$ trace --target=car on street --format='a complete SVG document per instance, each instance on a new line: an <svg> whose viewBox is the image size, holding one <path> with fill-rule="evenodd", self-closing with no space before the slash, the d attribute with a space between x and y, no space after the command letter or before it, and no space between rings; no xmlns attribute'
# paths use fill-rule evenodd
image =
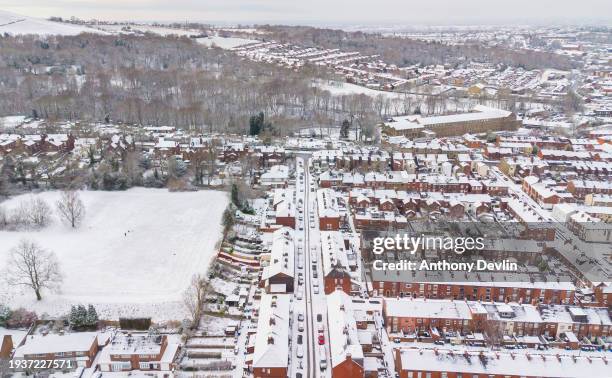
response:
<svg viewBox="0 0 612 378"><path fill-rule="evenodd" d="M321 333L318 337L318 344L320 345L324 345L325 343L325 336L322 334Z"/></svg>
<svg viewBox="0 0 612 378"><path fill-rule="evenodd" d="M300 345L298 345L297 349L297 353L296 353L298 358L303 358L303 347Z"/></svg>

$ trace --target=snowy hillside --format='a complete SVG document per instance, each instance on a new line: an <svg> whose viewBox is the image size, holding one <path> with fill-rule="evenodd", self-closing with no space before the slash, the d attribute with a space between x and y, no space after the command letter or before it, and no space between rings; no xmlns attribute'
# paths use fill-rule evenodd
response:
<svg viewBox="0 0 612 378"><path fill-rule="evenodd" d="M27 34L50 35L77 35L81 33L105 33L105 32L84 26L66 24L24 16L0 10L0 34L7 33L11 35L23 35Z"/></svg>
<svg viewBox="0 0 612 378"><path fill-rule="evenodd" d="M55 204L59 197L59 192L46 192L39 194L54 210L53 223L39 231L0 232L0 271L4 270L9 250L25 237L36 242L42 247L54 252L58 257L64 276L61 293L43 295L42 302L37 302L32 292L7 286L0 281L0 302L54 315L65 313L74 303L95 304L103 317L152 315L156 320L184 318L181 296L194 273L204 273L215 253L215 244L221 237L221 215L227 204L226 194L218 191L205 191L182 193L172 193L165 190L137 188L123 192L81 191L81 198L87 208L84 222L76 231L58 220ZM24 199L29 199L29 194L9 199L0 205L10 213Z"/></svg>

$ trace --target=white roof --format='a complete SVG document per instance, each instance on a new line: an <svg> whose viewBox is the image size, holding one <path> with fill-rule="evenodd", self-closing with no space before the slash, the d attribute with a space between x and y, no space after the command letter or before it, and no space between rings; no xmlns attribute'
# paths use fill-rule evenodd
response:
<svg viewBox="0 0 612 378"><path fill-rule="evenodd" d="M336 193L331 189L326 188L322 189L318 189L317 192L318 216L323 217L332 218L339 217L339 213Z"/></svg>
<svg viewBox="0 0 612 378"><path fill-rule="evenodd" d="M344 246L344 240L341 233L338 231L322 231L320 239L322 252L323 272L324 276L327 276L332 270L332 269L348 271L348 265L347 252Z"/></svg>
<svg viewBox="0 0 612 378"><path fill-rule="evenodd" d="M595 356L575 356L531 353L527 354L498 352L494 353L490 352L483 353L475 352L455 353L445 350L402 349L400 355L402 367L406 370L421 371L456 372L472 374L508 376L552 377L567 378L584 376L587 371L588 376L594 378L610 377L610 367L604 358Z"/></svg>
<svg viewBox="0 0 612 378"><path fill-rule="evenodd" d="M501 118L505 118L511 115L511 112L479 105L477 105L472 112L450 115L434 116L430 117L412 116L395 117L391 119L394 121L384 124L387 126L398 130L417 129L425 127L423 126L434 127L437 125L462 122L475 121Z"/></svg>
<svg viewBox="0 0 612 378"><path fill-rule="evenodd" d="M257 329L255 336L255 346L253 356L253 367L269 368L278 367L288 367L288 361L289 349L288 342L289 338L290 300L290 295L282 294L263 294L260 301Z"/></svg>
<svg viewBox="0 0 612 378"><path fill-rule="evenodd" d="M284 180L288 179L289 175L289 168L284 165L274 165L266 172L261 175L260 179L262 182L267 181L273 181Z"/></svg>
<svg viewBox="0 0 612 378"><path fill-rule="evenodd" d="M414 317L452 319L472 319L470 308L465 301L460 301L442 300L419 298L385 298L385 315L395 317Z"/></svg>
<svg viewBox="0 0 612 378"><path fill-rule="evenodd" d="M66 352L88 351L96 341L97 332L79 332L60 335L32 335L27 337L24 345L18 348L15 352L15 357L19 358L27 355Z"/></svg>
<svg viewBox="0 0 612 378"><path fill-rule="evenodd" d="M270 255L270 262L268 266L264 267L262 275L262 281L281 273L285 274L290 277L294 277L294 256L295 248L293 238L293 230L287 227L282 227L274 232L272 236L272 243Z"/></svg>
<svg viewBox="0 0 612 378"><path fill-rule="evenodd" d="M348 355L357 362L363 364L363 351L360 342L355 320L353 314L353 310L351 298L347 294L342 291L336 291L326 296L329 334L329 341L331 357L331 364L333 368L347 359Z"/></svg>

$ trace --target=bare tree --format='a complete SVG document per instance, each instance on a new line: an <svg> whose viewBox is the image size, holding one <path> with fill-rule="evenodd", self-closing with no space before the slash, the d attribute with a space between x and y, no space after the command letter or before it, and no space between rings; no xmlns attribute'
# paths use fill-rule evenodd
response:
<svg viewBox="0 0 612 378"><path fill-rule="evenodd" d="M69 190L61 192L60 200L58 200L56 205L60 215L64 220L70 224L72 228L76 228L78 224L80 224L85 214L85 207L79 196L78 192Z"/></svg>
<svg viewBox="0 0 612 378"><path fill-rule="evenodd" d="M33 225L38 227L42 227L46 226L49 222L51 217L51 209L49 205L41 198L37 197L33 197L30 201L29 206L29 216L30 220Z"/></svg>
<svg viewBox="0 0 612 378"><path fill-rule="evenodd" d="M6 270L6 277L7 283L11 286L24 286L30 288L35 292L37 300L42 300L41 290L48 289L52 290L57 289L63 280L58 261L56 255L52 252L42 249L39 245L34 242L24 239L15 247L11 249L9 259Z"/></svg>
<svg viewBox="0 0 612 378"><path fill-rule="evenodd" d="M32 196L29 199L20 201L18 205L12 212L10 221L17 227L28 227L32 226L43 227L49 223L51 216L51 210L48 204L43 199Z"/></svg>
<svg viewBox="0 0 612 378"><path fill-rule="evenodd" d="M198 274L193 274L190 284L183 294L183 302L192 320L192 328L196 328L199 323L206 294L208 285L204 277Z"/></svg>

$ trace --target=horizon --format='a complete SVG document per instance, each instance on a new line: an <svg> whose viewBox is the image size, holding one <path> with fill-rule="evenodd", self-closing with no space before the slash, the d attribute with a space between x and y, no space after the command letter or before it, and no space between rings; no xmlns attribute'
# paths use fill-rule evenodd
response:
<svg viewBox="0 0 612 378"><path fill-rule="evenodd" d="M203 3L195 0L177 0L170 5L158 0L138 0L127 4L114 0L59 0L51 4L42 0L5 0L0 3L0 9L26 16L41 18L60 17L67 19L71 17L87 20L93 19L111 22L157 22L161 23L188 22L222 25L258 25L267 24L300 25L320 27L355 27L362 26L367 28L404 27L484 27L557 26L607 26L612 24L612 2L601 0L586 0L578 4L568 1L541 0L536 5L527 0L514 1L492 7L485 0L469 0L459 3L448 0L435 0L426 4L400 3L394 0L381 0L375 6L364 0L355 0L349 12L343 13L345 6L341 0L314 0L306 4L296 4L278 0L208 0ZM395 14L406 14L400 18Z"/></svg>

